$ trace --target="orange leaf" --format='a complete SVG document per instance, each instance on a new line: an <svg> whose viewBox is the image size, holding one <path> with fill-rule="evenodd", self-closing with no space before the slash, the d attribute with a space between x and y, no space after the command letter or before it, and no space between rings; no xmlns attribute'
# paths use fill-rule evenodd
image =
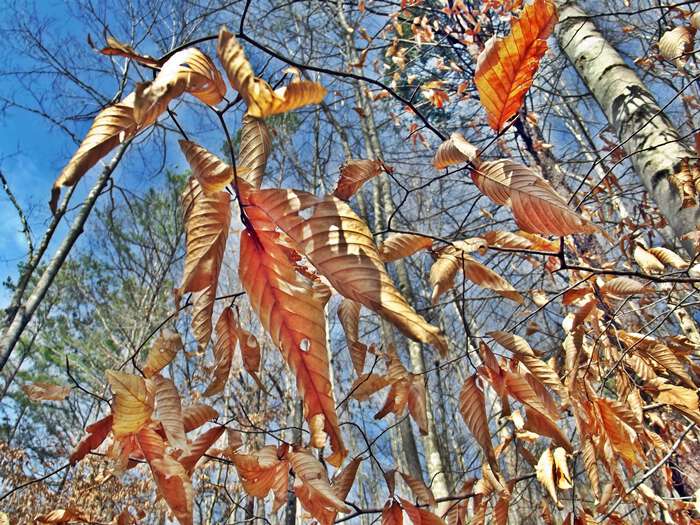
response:
<svg viewBox="0 0 700 525"><path fill-rule="evenodd" d="M146 378L150 378L161 370L171 362L179 350L183 348L183 343L178 333L166 329L161 332L156 340L151 347L147 356L143 371Z"/></svg>
<svg viewBox="0 0 700 525"><path fill-rule="evenodd" d="M78 444L69 457L71 465L75 465L79 461L83 459L88 453L98 448L109 434L112 428L112 416L109 415L86 427L85 431L89 434L83 438Z"/></svg>
<svg viewBox="0 0 700 525"><path fill-rule="evenodd" d="M90 518L82 511L75 508L69 508L67 509L57 509L43 515L37 515L34 519L35 523L54 524L63 524L71 522L89 522Z"/></svg>
<svg viewBox="0 0 700 525"><path fill-rule="evenodd" d="M401 505L393 499L389 499L385 504L382 513L381 517L381 521L382 525L403 525L403 514Z"/></svg>
<svg viewBox="0 0 700 525"><path fill-rule="evenodd" d="M419 504L429 505L434 507L437 504L433 493L422 480L413 478L410 475L399 472L404 481L408 486Z"/></svg>
<svg viewBox="0 0 700 525"><path fill-rule="evenodd" d="M275 504L277 508L287 500L288 477L289 469L286 444L279 447L270 445L250 454L234 454L232 458L244 489L248 495L260 498L265 498L271 489L275 495Z"/></svg>
<svg viewBox="0 0 700 525"><path fill-rule="evenodd" d="M490 127L499 132L504 125L520 108L526 93L532 84L533 78L540 61L547 49L546 41L557 21L556 7L552 0L536 0L524 8L519 19L512 22L511 31L505 38L492 37L486 44L484 49L478 58L474 81L479 92L481 102L486 110Z"/></svg>
<svg viewBox="0 0 700 525"><path fill-rule="evenodd" d="M477 375L472 375L465 382L460 393L460 412L470 431L474 436L489 463L497 466L494 450L493 450L485 407L485 398L483 392L477 383Z"/></svg>
<svg viewBox="0 0 700 525"><path fill-rule="evenodd" d="M219 414L215 409L206 404L198 403L184 408L182 411L183 425L186 433L198 428L208 421L217 418Z"/></svg>
<svg viewBox="0 0 700 525"><path fill-rule="evenodd" d="M384 169L384 163L380 160L348 160L340 167L340 177L333 195L338 198L346 201L356 193L364 183L380 174Z"/></svg>
<svg viewBox="0 0 700 525"><path fill-rule="evenodd" d="M360 376L364 369L367 351L367 347L359 341L359 318L361 307L360 303L349 299L343 299L338 307L337 314L344 331L348 347L355 372Z"/></svg>
<svg viewBox="0 0 700 525"><path fill-rule="evenodd" d="M112 404L113 416L112 432L117 439L132 433L138 432L150 419L153 409L153 394L148 392L145 381L140 377L122 372L107 370L106 375L115 397Z"/></svg>
<svg viewBox="0 0 700 525"><path fill-rule="evenodd" d="M185 433L182 415L181 401L177 389L172 381L159 375L154 376L156 406L158 417L162 424L170 446L182 450L185 454L190 450L187 441Z"/></svg>
<svg viewBox="0 0 700 525"><path fill-rule="evenodd" d="M208 450L212 447L225 431L226 427L222 425L210 428L210 429L198 436L191 446L190 453L182 457L179 460L187 472L191 474L197 463Z"/></svg>
<svg viewBox="0 0 700 525"><path fill-rule="evenodd" d="M387 237L379 246L379 251L383 261L388 262L398 260L411 255L419 251L432 248L432 238L421 235L404 233L394 233Z"/></svg>
<svg viewBox="0 0 700 525"><path fill-rule="evenodd" d="M399 499L401 506L408 516L413 524L414 525L445 525L445 522L439 517L426 509L420 508L414 505L410 502L404 499L399 497Z"/></svg>
<svg viewBox="0 0 700 525"><path fill-rule="evenodd" d="M213 378L203 395L206 396L211 396L221 392L224 388L229 376L233 358L238 340L238 333L236 329L236 322L234 318L234 313L232 307L227 307L222 312L216 324L215 329L217 340L213 350L215 360L215 364L213 374Z"/></svg>

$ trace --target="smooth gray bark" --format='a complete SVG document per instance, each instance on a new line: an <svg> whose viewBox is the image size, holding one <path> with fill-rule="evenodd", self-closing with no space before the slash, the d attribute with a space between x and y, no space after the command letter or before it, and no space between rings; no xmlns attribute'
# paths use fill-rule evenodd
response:
<svg viewBox="0 0 700 525"><path fill-rule="evenodd" d="M615 130L626 152L631 155L636 172L661 213L671 227L677 240L686 233L698 229L700 222L700 210L697 205L683 209L681 195L671 178L680 172L683 159L695 159L697 154L682 142L679 134L648 89L635 72L601 34L586 13L573 1L558 0L559 18L556 33L560 46L578 72L587 87L597 101L610 124ZM692 242L682 242L683 247L691 255L696 251Z"/></svg>

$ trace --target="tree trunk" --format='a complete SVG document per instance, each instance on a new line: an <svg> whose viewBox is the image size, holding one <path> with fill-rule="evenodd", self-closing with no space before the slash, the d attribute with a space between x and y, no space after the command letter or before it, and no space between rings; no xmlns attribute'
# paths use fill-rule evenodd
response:
<svg viewBox="0 0 700 525"><path fill-rule="evenodd" d="M681 236L698 228L700 213L696 198L692 205L682 208L683 199L674 179L683 171L683 160L696 158L696 154L682 143L678 132L663 112L652 95L633 70L599 32L593 23L574 1L558 0L559 20L556 33L560 46L580 75L584 83L597 101L610 124L615 129L621 143L632 158L634 168L649 194L654 200L661 214L670 225L678 242ZM691 257L695 252L694 243L686 241L681 243Z"/></svg>

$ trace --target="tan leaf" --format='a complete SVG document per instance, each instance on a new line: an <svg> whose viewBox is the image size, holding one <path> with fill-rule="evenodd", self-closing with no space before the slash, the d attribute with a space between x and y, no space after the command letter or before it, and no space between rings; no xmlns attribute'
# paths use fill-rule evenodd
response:
<svg viewBox="0 0 700 525"><path fill-rule="evenodd" d="M527 232L561 236L577 233L592 233L596 231L595 226L568 207L566 202L547 181L538 175L529 167L507 159L481 163L479 169L471 170L472 179L479 190L497 204L509 207L519 227Z"/></svg>
<svg viewBox="0 0 700 525"><path fill-rule="evenodd" d="M361 307L360 303L349 299L343 299L338 307L337 314L344 331L347 344L355 372L359 376L363 373L367 350L366 346L359 341L359 318Z"/></svg>
<svg viewBox="0 0 700 525"><path fill-rule="evenodd" d="M600 289L601 293L617 297L625 297L629 296L649 293L653 291L652 289L636 280L626 277L616 277L606 282Z"/></svg>
<svg viewBox="0 0 700 525"><path fill-rule="evenodd" d="M336 188L332 194L336 197L346 201L356 193L365 182L377 176L385 170L384 163L380 160L360 160L352 159L345 162L340 169L340 176Z"/></svg>
<svg viewBox="0 0 700 525"><path fill-rule="evenodd" d="M180 397L174 383L170 380L158 375L154 376L155 389L155 399L158 418L162 424L170 446L182 450L186 455L189 451L189 447L185 433Z"/></svg>
<svg viewBox="0 0 700 525"><path fill-rule="evenodd" d="M554 469L554 457L551 449L547 447L542 454L536 466L536 476L538 480L546 490L553 500L558 504L558 498L556 489L556 485Z"/></svg>
<svg viewBox="0 0 700 525"><path fill-rule="evenodd" d="M184 211L185 230L187 237L184 276L180 288L176 290L178 297L187 292L201 292L195 300L192 318L193 333L202 350L207 344L211 336L211 320L218 279L230 223L230 200L227 193L221 192L208 196L204 194L200 185L194 178L190 178L182 198Z"/></svg>
<svg viewBox="0 0 700 525"><path fill-rule="evenodd" d="M188 473L191 474L197 463L217 441L223 434L226 429L226 427L222 425L213 427L198 436L192 444L188 453L178 459Z"/></svg>
<svg viewBox="0 0 700 525"><path fill-rule="evenodd" d="M505 384L510 395L522 403L537 411L554 419L558 418L558 411L553 401L543 389L537 387L538 383L537 380L532 381L528 379L529 374L524 375L510 372L504 372L505 378Z"/></svg>
<svg viewBox="0 0 700 525"><path fill-rule="evenodd" d="M420 342L433 345L444 354L447 350L447 344L439 329L427 323L406 301L393 284L383 265L369 228L352 210L345 202L333 197L319 198L305 192L294 190L272 189L252 192L250 198L251 204L267 214L271 221L293 240L297 248L331 284L341 295L358 302L390 321L406 335Z"/></svg>
<svg viewBox="0 0 700 525"><path fill-rule="evenodd" d="M238 175L256 189L260 187L264 176L267 161L272 149L272 144L269 130L263 119L245 115L242 121L240 143L240 148L238 158L241 165L249 169L250 172L238 174Z"/></svg>
<svg viewBox="0 0 700 525"><path fill-rule="evenodd" d="M106 375L114 396L112 404L112 412L113 418L112 431L115 437L119 438L139 431L150 419L153 409L153 395L147 391L146 383L141 377L117 371L107 370Z"/></svg>
<svg viewBox="0 0 700 525"><path fill-rule="evenodd" d="M381 525L403 525L403 514L401 505L397 501L392 498L386 502L383 508L381 519Z"/></svg>
<svg viewBox="0 0 700 525"><path fill-rule="evenodd" d="M99 50L100 53L109 56L122 56L143 64L151 66L159 66L159 61L152 57L138 53L132 46L119 41L110 35L106 35L106 46Z"/></svg>
<svg viewBox="0 0 700 525"><path fill-rule="evenodd" d="M209 421L218 417L218 412L208 405L199 403L183 408L182 411L182 416L185 432L190 432L198 428L208 421Z"/></svg>
<svg viewBox="0 0 700 525"><path fill-rule="evenodd" d="M156 77L153 81L136 84L134 107L134 119L140 128L154 123L160 114L164 112L171 101L186 92L191 94L207 105L216 105L222 100L226 92L226 86L219 72L211 60L203 53L196 48L190 47L173 54L163 65Z"/></svg>
<svg viewBox="0 0 700 525"><path fill-rule="evenodd" d="M663 247L653 247L647 251L665 265L671 266L676 269L686 269L689 263L679 255L673 251Z"/></svg>
<svg viewBox="0 0 700 525"><path fill-rule="evenodd" d="M569 489L573 488L571 475L569 473L566 455L566 451L562 447L558 447L553 451L554 467L556 485L560 489Z"/></svg>
<svg viewBox="0 0 700 525"><path fill-rule="evenodd" d="M607 400L600 398L595 398L595 405L600 416L600 422L613 448L628 465L638 465L644 456L641 450L636 433L617 416Z"/></svg>
<svg viewBox="0 0 700 525"><path fill-rule="evenodd" d="M468 377L460 391L459 404L460 412L470 431L481 448L487 461L492 465L497 465L494 451L493 449L485 406L485 399L484 394L477 382L477 376L475 375Z"/></svg>
<svg viewBox="0 0 700 525"><path fill-rule="evenodd" d="M339 499L343 501L346 499L352 488L359 467L362 461L361 457L355 457L341 470L337 472L332 479L331 484L334 492Z"/></svg>
<svg viewBox="0 0 700 525"><path fill-rule="evenodd" d="M674 63L679 68L683 68L687 61L687 54L692 51L695 32L695 27L679 26L671 30L664 33L658 43L659 51L662 57L667 60Z"/></svg>
<svg viewBox="0 0 700 525"><path fill-rule="evenodd" d="M149 378L159 372L172 361L179 350L183 348L183 343L178 333L166 329L162 330L150 349L145 362L143 369L145 377Z"/></svg>
<svg viewBox="0 0 700 525"><path fill-rule="evenodd" d="M436 506L436 502L435 497L431 489L422 481L402 472L399 472L402 478L411 491L416 500L419 504L428 505L433 507Z"/></svg>
<svg viewBox="0 0 700 525"><path fill-rule="evenodd" d="M67 386L63 386L45 382L33 382L35 383L25 384L21 387L25 394L33 401L44 401L48 400L57 401L62 401L70 394L71 388Z"/></svg>
<svg viewBox="0 0 700 525"><path fill-rule="evenodd" d="M443 142L439 147L433 159L433 166L438 169L442 169L455 164L459 164L472 163L478 166L478 150L464 138L460 132L455 132L450 135L450 138Z"/></svg>
<svg viewBox="0 0 700 525"><path fill-rule="evenodd" d="M695 384L682 363L668 346L660 344L641 345L641 351L658 364L669 372L679 377L685 385L692 388L696 388Z"/></svg>
<svg viewBox="0 0 700 525"><path fill-rule="evenodd" d="M288 475L289 467L286 446L277 447L270 445L250 454L233 454L233 460L242 485L247 494L254 497L263 498L273 489L275 493L275 500L286 501L287 497Z"/></svg>
<svg viewBox="0 0 700 525"><path fill-rule="evenodd" d="M662 262L657 259L654 255L647 251L643 246L636 245L633 251L633 256L635 261L644 272L649 273L659 273L664 271L664 266Z"/></svg>
<svg viewBox="0 0 700 525"><path fill-rule="evenodd" d="M219 34L217 51L232 86L241 96L245 101L248 108L247 114L253 117L259 118L290 111L309 104L319 103L327 93L324 87L316 83L302 80L297 80L286 86L273 91L267 82L256 77L242 47L234 35L222 27Z"/></svg>
<svg viewBox="0 0 700 525"><path fill-rule="evenodd" d="M179 145L192 171L193 176L197 179L205 195L209 196L225 189L234 179L234 172L233 168L201 146L193 142L185 140L180 140ZM243 165L236 167L235 177L241 177L245 179L250 170Z"/></svg>
<svg viewBox="0 0 700 525"><path fill-rule="evenodd" d="M414 525L445 525L445 521L435 514L426 509L420 508L414 505L410 502L404 499L399 497L399 500L403 509L406 513L413 524Z"/></svg>
<svg viewBox="0 0 700 525"><path fill-rule="evenodd" d="M430 249L432 245L432 239L422 235L402 233L392 233L378 246L381 257L384 262L389 262L398 260L414 254L422 250Z"/></svg>
<svg viewBox="0 0 700 525"><path fill-rule="evenodd" d="M504 38L492 37L486 44L478 59L474 79L482 104L486 110L490 126L500 132L504 125L520 108L526 93L532 84L534 75L547 48L546 40L557 22L557 14L554 2L550 0L536 0L524 8L519 19L511 21L511 32Z"/></svg>
<svg viewBox="0 0 700 525"><path fill-rule="evenodd" d="M217 394L224 390L225 385L228 379L235 351L238 341L238 333L236 329L236 322L234 318L234 313L232 307L227 307L222 312L216 324L215 329L217 340L213 350L215 361L212 380L203 395L210 396Z"/></svg>
<svg viewBox="0 0 700 525"><path fill-rule="evenodd" d="M354 382L351 388L352 393L351 397L360 401L366 400L373 394L386 387L390 384L389 380L384 376L373 373L365 373L358 377Z"/></svg>
<svg viewBox="0 0 700 525"><path fill-rule="evenodd" d="M264 389L260 380L257 375L260 370L261 362L261 350L260 345L256 337L252 334L238 325L237 328L239 336L239 346L241 350L241 355L244 367L245 370L253 377L260 387Z"/></svg>
<svg viewBox="0 0 700 525"><path fill-rule="evenodd" d="M427 399L423 376L411 374L410 382L408 392L408 400L407 405L409 413L416 423L422 435L428 435Z"/></svg>
<svg viewBox="0 0 700 525"><path fill-rule="evenodd" d="M526 416L526 420L523 429L537 434L551 438L558 445L570 453L573 453L573 447L566 435L556 424L550 417L526 406L525 408Z"/></svg>
<svg viewBox="0 0 700 525"><path fill-rule="evenodd" d="M65 509L56 509L46 514L34 516L34 522L41 524L66 524L70 522L90 522L91 520L85 512L76 508L69 508Z"/></svg>
<svg viewBox="0 0 700 525"><path fill-rule="evenodd" d="M83 175L103 157L118 145L124 142L135 134L137 130L137 124L134 118L134 92L120 102L104 109L96 116L91 127L79 147L53 184L50 205L52 212L55 213L57 206L61 188L66 186L71 187L77 183Z"/></svg>
<svg viewBox="0 0 700 525"><path fill-rule="evenodd" d="M655 391L654 397L657 402L667 404L678 407L682 407L693 412L698 412L699 408L698 403L698 395L695 389L686 388L670 384L660 379L656 379L651 382Z"/></svg>
<svg viewBox="0 0 700 525"><path fill-rule="evenodd" d="M86 427L85 430L88 434L79 442L69 458L71 465L74 465L85 457L89 453L95 450L101 445L112 430L112 416L111 414Z"/></svg>
<svg viewBox="0 0 700 525"><path fill-rule="evenodd" d="M351 512L351 510L336 494L331 486L323 466L309 450L300 449L289 453L289 463L295 474L295 492L304 508L314 516L321 511Z"/></svg>
<svg viewBox="0 0 700 525"><path fill-rule="evenodd" d="M281 244L280 234L275 231L275 226L261 209L250 205L246 211L255 231L244 230L241 235L239 275L242 284L247 293L251 306L260 319L262 325L270 335L296 377L298 390L304 402L304 415L308 422L318 414L323 415L325 423L324 430L329 437L334 455L327 459L334 465L339 465L346 453L338 424L334 397L330 381L330 369L326 341L324 302L314 291L313 281L296 269L296 254Z"/></svg>
<svg viewBox="0 0 700 525"><path fill-rule="evenodd" d="M482 236L487 242L489 246L517 250L522 250L535 249L532 241L514 232L502 231L496 231L485 232Z"/></svg>
<svg viewBox="0 0 700 525"><path fill-rule="evenodd" d="M581 453L585 469L590 482L591 489L596 498L600 498L600 480L597 465L597 460L595 452L595 447L591 438L590 437L586 437L581 440Z"/></svg>

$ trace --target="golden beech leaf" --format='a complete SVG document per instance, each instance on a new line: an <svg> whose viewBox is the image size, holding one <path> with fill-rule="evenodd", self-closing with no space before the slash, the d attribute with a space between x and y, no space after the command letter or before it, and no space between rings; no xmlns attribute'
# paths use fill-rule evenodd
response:
<svg viewBox="0 0 700 525"><path fill-rule="evenodd" d="M340 177L333 195L338 198L346 201L356 193L365 182L379 175L382 171L386 171L384 164L381 160L356 160L348 160L340 167Z"/></svg>
<svg viewBox="0 0 700 525"><path fill-rule="evenodd" d="M289 453L289 463L295 474L294 490L303 507L315 517L330 511L342 512L346 513L352 510L336 494L331 486L323 466L309 450L300 449Z"/></svg>
<svg viewBox="0 0 700 525"><path fill-rule="evenodd" d="M40 524L66 524L70 522L89 522L91 521L89 517L86 513L79 509L72 507L65 509L56 509L46 514L34 516L34 522Z"/></svg>
<svg viewBox="0 0 700 525"><path fill-rule="evenodd" d="M595 451L595 447L592 440L589 436L587 436L581 440L581 454L586 472L588 477L593 494L598 498L600 497L600 481Z"/></svg>
<svg viewBox="0 0 700 525"><path fill-rule="evenodd" d="M271 489L274 493L275 505L278 509L287 500L289 469L287 446L283 445L279 447L268 445L250 454L234 454L232 458L244 489L247 494L254 497L265 498Z"/></svg>
<svg viewBox="0 0 700 525"><path fill-rule="evenodd" d="M558 418L559 412L556 405L538 381L528 374L525 375L511 372L504 372L505 378L505 384L509 394L522 403L554 420ZM533 382L530 378L534 379Z"/></svg>
<svg viewBox="0 0 700 525"><path fill-rule="evenodd" d="M649 252L641 245L636 245L633 251L633 257L635 261L644 272L649 273L659 273L664 271L664 266L662 262L657 259L654 255Z"/></svg>
<svg viewBox="0 0 700 525"><path fill-rule="evenodd" d="M615 413L608 400L600 398L595 398L595 406L600 417L600 423L613 449L617 452L627 465L638 465L645 456L642 451L639 444L639 437L636 432L621 420Z"/></svg>
<svg viewBox="0 0 700 525"><path fill-rule="evenodd" d="M489 289L504 297L520 304L525 300L505 279L492 270L478 262L467 254L460 246L467 246L460 243L457 248L450 246L441 251L439 257L430 269L430 283L433 288L432 301L434 305L442 294L454 286L453 281L456 273L460 268L468 280L481 287ZM475 247L472 242L470 248Z"/></svg>
<svg viewBox="0 0 700 525"><path fill-rule="evenodd" d="M242 121L240 143L240 147L238 159L241 165L251 170L246 173L239 174L240 177L256 189L260 187L263 179L267 160L272 150L272 144L269 130L263 119L245 115Z"/></svg>
<svg viewBox="0 0 700 525"><path fill-rule="evenodd" d="M432 238L420 235L404 233L394 233L389 236L378 246L381 257L384 262L390 262L398 260L414 254L422 250L426 250L432 248Z"/></svg>
<svg viewBox="0 0 700 525"><path fill-rule="evenodd" d="M433 492L422 480L414 478L410 475L399 472L402 478L411 491L416 500L419 504L428 505L433 507L437 505Z"/></svg>
<svg viewBox="0 0 700 525"><path fill-rule="evenodd" d="M362 461L361 457L355 457L341 470L336 473L331 481L332 488L337 497L342 501L346 499L352 488L359 467Z"/></svg>
<svg viewBox="0 0 700 525"><path fill-rule="evenodd" d="M153 81L136 84L134 107L134 118L140 128L152 124L164 112L171 101L186 92L191 94L207 105L216 105L222 100L226 92L226 86L219 72L211 60L204 53L193 47L176 52L166 61Z"/></svg>
<svg viewBox="0 0 700 525"><path fill-rule="evenodd" d="M566 455L566 451L562 447L558 447L553 450L554 468L556 485L560 489L570 489L573 487L572 480L568 467Z"/></svg>
<svg viewBox="0 0 700 525"><path fill-rule="evenodd" d="M182 409L182 414L183 424L185 432L190 432L198 428L208 421L217 418L219 414L217 411L208 405L202 403L198 403Z"/></svg>
<svg viewBox="0 0 700 525"><path fill-rule="evenodd" d="M486 44L478 59L474 79L482 104L486 110L490 126L500 132L504 125L520 108L526 93L532 84L534 75L547 48L546 40L557 22L557 12L553 0L536 0L531 4L527 5L522 12L520 18L512 22L510 33L504 38L492 37Z"/></svg>
<svg viewBox="0 0 700 525"><path fill-rule="evenodd" d="M343 299L338 307L337 314L343 328L352 363L356 373L359 377L363 373L367 352L367 347L359 341L359 318L361 307L360 303L349 299Z"/></svg>
<svg viewBox="0 0 700 525"><path fill-rule="evenodd" d="M362 219L358 217L346 203L332 196L322 198L297 190L271 189L251 192L250 203L261 211L294 242L295 246L341 295L358 302L379 314L392 323L407 336L420 342L433 345L444 355L447 351L447 343L439 329L431 325L412 308L396 288L387 273L369 229Z"/></svg>
<svg viewBox="0 0 700 525"><path fill-rule="evenodd" d="M71 388L67 386L63 386L45 382L35 382L28 384L24 384L21 388L31 401L47 401L45 400L62 401L70 394Z"/></svg>
<svg viewBox="0 0 700 525"><path fill-rule="evenodd" d="M201 146L193 142L185 140L180 140L179 145L189 164L193 175L199 183L205 195L212 195L225 189L227 185L233 181L235 177L242 177L245 179L250 170L243 165L237 166L235 174L233 168Z"/></svg>
<svg viewBox="0 0 700 525"><path fill-rule="evenodd" d="M471 163L478 166L478 150L464 138L460 132L455 132L450 135L450 138L443 142L439 147L433 159L433 166L438 169L442 169L455 164L460 164Z"/></svg>
<svg viewBox="0 0 700 525"><path fill-rule="evenodd" d="M111 56L120 56L128 58L145 65L154 66L159 66L159 61L152 57L138 53L132 46L123 43L115 39L115 38L107 34L106 41L106 45L99 52L104 55Z"/></svg>
<svg viewBox="0 0 700 525"><path fill-rule="evenodd" d="M445 525L444 520L430 511L426 509L418 507L410 502L400 497L398 498L401 506L413 524L414 525Z"/></svg>
<svg viewBox="0 0 700 525"><path fill-rule="evenodd" d="M659 51L662 57L667 60L674 63L679 68L683 68L687 61L687 54L692 51L695 32L695 27L678 26L662 35L658 43Z"/></svg>
<svg viewBox="0 0 700 525"><path fill-rule="evenodd" d="M365 373L358 377L353 384L351 390L351 397L360 401L368 399L371 395L388 386L391 384L387 377L385 376L373 373Z"/></svg>
<svg viewBox="0 0 700 525"><path fill-rule="evenodd" d="M203 395L206 396L211 396L219 393L223 390L228 379L238 339L238 333L236 329L236 322L234 318L234 313L232 307L227 307L222 312L216 324L215 329L217 339L213 350L215 361L212 380Z"/></svg>
<svg viewBox="0 0 700 525"><path fill-rule="evenodd" d="M249 206L245 209L254 231L245 230L241 233L239 276L253 309L257 313L262 325L270 335L296 377L298 390L304 402L304 415L308 422L318 414L324 415L324 431L329 437L334 454L328 460L335 466L339 465L346 454L338 424L334 397L330 380L330 367L326 345L324 301L315 291L312 280L297 270L296 255L280 242L280 234L275 231L275 226L260 208Z"/></svg>
<svg viewBox="0 0 700 525"><path fill-rule="evenodd" d="M554 457L551 448L546 448L540 457L535 469L537 478L555 503L559 504L556 488Z"/></svg>
<svg viewBox="0 0 700 525"><path fill-rule="evenodd" d="M526 418L523 428L523 430L531 432L551 438L559 447L563 447L568 453L573 453L573 447L566 435L556 424L550 417L526 406L525 408Z"/></svg>
<svg viewBox="0 0 700 525"><path fill-rule="evenodd" d="M459 408L462 416L470 431L481 448L489 464L497 466L494 450L492 445L487 415L486 414L484 393L477 382L477 376L473 375L466 380L461 390L459 398Z"/></svg>
<svg viewBox="0 0 700 525"><path fill-rule="evenodd" d="M190 478L182 464L171 456L166 453L166 445L162 438L154 429L146 427L140 430L136 436L138 445L147 461L151 470L159 492L181 525L192 525L193 490Z"/></svg>
<svg viewBox="0 0 700 525"><path fill-rule="evenodd" d="M506 159L483 162L478 169L472 170L471 175L475 184L480 191L498 205L504 205L510 208L519 227L527 232L549 235L563 236L575 233L592 233L598 230L593 224L568 207L565 199L560 196L548 182L525 165Z"/></svg>
<svg viewBox="0 0 700 525"><path fill-rule="evenodd" d="M401 505L397 501L392 498L386 502L383 508L381 519L381 525L403 525L403 513Z"/></svg>
<svg viewBox="0 0 700 525"><path fill-rule="evenodd" d="M627 297L633 295L645 294L653 291L650 287L633 279L626 277L616 277L606 282L603 286L599 287L602 294L617 297Z"/></svg>
<svg viewBox="0 0 700 525"><path fill-rule="evenodd" d="M85 430L88 434L79 442L73 452L70 455L69 460L72 466L80 461L89 453L97 449L104 441L112 430L112 416L109 415L87 426Z"/></svg>
<svg viewBox="0 0 700 525"><path fill-rule="evenodd" d="M157 375L154 376L156 408L158 419L162 424L170 446L179 449L186 454L189 452L189 446L186 438L182 414L182 410L180 397L174 383L169 379Z"/></svg>
<svg viewBox="0 0 700 525"><path fill-rule="evenodd" d="M150 349L143 367L144 377L149 378L159 372L171 362L179 350L183 349L183 343L178 333L165 329L159 335Z"/></svg>
<svg viewBox="0 0 700 525"><path fill-rule="evenodd" d="M77 183L83 175L111 150L134 135L137 130L137 124L134 118L134 92L120 102L104 109L96 116L90 129L71 159L61 172L53 185L50 206L54 214L56 210L61 188L66 186L71 187Z"/></svg>
<svg viewBox="0 0 700 525"><path fill-rule="evenodd" d="M239 324L237 326L239 341L239 346L241 350L241 355L244 368L255 380L258 385L264 390L262 383L258 377L258 372L260 371L261 359L261 350L260 345L256 337L251 333L244 329Z"/></svg>
<svg viewBox="0 0 700 525"><path fill-rule="evenodd" d="M178 298L187 292L200 292L195 299L192 316L192 327L196 339L202 349L206 346L210 339L212 329L211 322L218 279L230 223L230 200L227 193L221 192L207 196L196 179L190 178L182 196L186 236L186 250L184 274L182 284L175 294Z"/></svg>
<svg viewBox="0 0 700 525"><path fill-rule="evenodd" d="M657 378L650 381L645 387L654 392L654 397L657 402L683 408L690 411L698 413L699 405L698 395L695 389L686 388L667 383L663 378Z"/></svg>
<svg viewBox="0 0 700 525"><path fill-rule="evenodd" d="M112 413L113 417L112 432L117 439L139 431L150 419L154 406L152 393L148 391L145 381L140 377L123 372L108 370L106 375L114 396L112 404Z"/></svg>
<svg viewBox="0 0 700 525"><path fill-rule="evenodd" d="M482 236L487 242L489 246L518 250L522 250L535 249L533 242L529 239L522 236L515 232L503 231L497 230L484 233Z"/></svg>
<svg viewBox="0 0 700 525"><path fill-rule="evenodd" d="M679 255L673 251L663 247L653 247L647 251L665 265L668 265L676 269L686 269L689 263Z"/></svg>
<svg viewBox="0 0 700 525"><path fill-rule="evenodd" d="M243 98L248 108L247 115L253 117L260 118L291 111L309 104L319 103L326 96L326 89L318 83L302 80L296 80L287 86L273 90L268 83L256 76L246 57L242 47L234 35L223 26L219 33L217 51L232 86Z"/></svg>
<svg viewBox="0 0 700 525"><path fill-rule="evenodd" d="M197 463L216 442L223 434L226 429L226 427L222 425L211 428L200 435L193 441L189 452L178 459L188 473L191 474Z"/></svg>

